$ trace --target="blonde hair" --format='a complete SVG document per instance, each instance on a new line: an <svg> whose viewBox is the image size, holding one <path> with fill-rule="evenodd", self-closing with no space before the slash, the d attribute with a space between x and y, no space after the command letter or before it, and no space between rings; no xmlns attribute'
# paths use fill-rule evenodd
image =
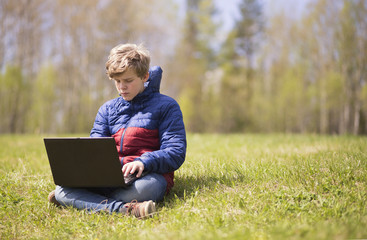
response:
<svg viewBox="0 0 367 240"><path fill-rule="evenodd" d="M111 79L116 76L123 73L132 67L134 69L138 77L142 78L145 77L149 70L150 60L150 54L148 50L141 44L139 46L135 44L119 44L111 50L108 59L106 63L106 73L109 77Z"/></svg>

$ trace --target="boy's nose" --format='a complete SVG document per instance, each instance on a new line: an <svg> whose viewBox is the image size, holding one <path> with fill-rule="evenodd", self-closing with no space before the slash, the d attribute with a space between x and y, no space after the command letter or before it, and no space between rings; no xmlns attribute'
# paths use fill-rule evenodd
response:
<svg viewBox="0 0 367 240"><path fill-rule="evenodd" d="M121 82L118 86L119 89L126 89L126 85L122 83Z"/></svg>

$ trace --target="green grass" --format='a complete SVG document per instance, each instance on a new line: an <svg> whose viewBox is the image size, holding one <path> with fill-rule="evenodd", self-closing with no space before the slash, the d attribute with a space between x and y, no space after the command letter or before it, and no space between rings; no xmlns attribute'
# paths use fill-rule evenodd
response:
<svg viewBox="0 0 367 240"><path fill-rule="evenodd" d="M186 163L176 172L176 184L170 195L166 197L165 202L158 205L159 215L147 220L140 220L115 214L92 214L68 208L57 208L47 203L47 195L54 187L42 138L38 136L0 136L0 239L188 239L358 239L367 238L367 137L302 135L283 135L279 134L265 135L199 135L189 134L188 139L188 150Z"/></svg>

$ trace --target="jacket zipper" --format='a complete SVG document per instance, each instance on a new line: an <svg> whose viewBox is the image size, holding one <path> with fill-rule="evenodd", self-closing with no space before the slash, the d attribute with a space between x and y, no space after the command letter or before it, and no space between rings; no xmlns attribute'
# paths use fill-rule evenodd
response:
<svg viewBox="0 0 367 240"><path fill-rule="evenodd" d="M120 147L120 151L122 155L123 153L123 142L126 131L127 130L132 118L133 118L134 114L134 112L133 99L130 104L131 104L132 114L132 116L126 124L126 125L121 137Z"/></svg>

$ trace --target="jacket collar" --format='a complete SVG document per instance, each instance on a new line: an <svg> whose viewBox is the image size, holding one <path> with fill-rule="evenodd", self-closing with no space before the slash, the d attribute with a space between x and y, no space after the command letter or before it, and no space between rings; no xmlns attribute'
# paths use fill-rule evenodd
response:
<svg viewBox="0 0 367 240"><path fill-rule="evenodd" d="M162 71L161 67L157 66L153 66L155 67L151 67L149 71L149 77L147 81L147 85L146 90L150 89L151 90L154 92L158 92L160 91L160 87L162 75Z"/></svg>

